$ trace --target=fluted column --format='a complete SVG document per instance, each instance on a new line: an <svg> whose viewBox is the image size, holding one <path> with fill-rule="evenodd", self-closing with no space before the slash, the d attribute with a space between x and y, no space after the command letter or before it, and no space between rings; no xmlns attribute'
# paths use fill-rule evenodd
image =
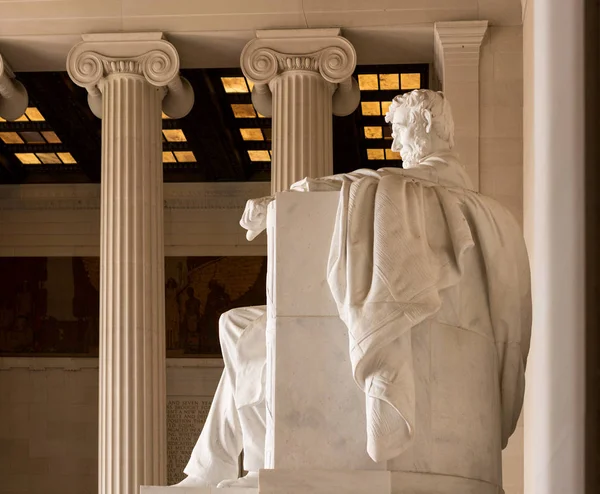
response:
<svg viewBox="0 0 600 494"><path fill-rule="evenodd" d="M99 494L138 494L140 485L164 485L166 481L166 372L165 349L163 197L161 111L166 87L175 82L181 93L174 98L180 100L185 84L178 77L179 59L174 47L153 33L139 36L123 35L93 36L73 48L68 58L68 71L74 82L88 89L90 104L95 113L102 115L101 244L99 467ZM180 102L182 107L192 107L189 100Z"/></svg>
<svg viewBox="0 0 600 494"><path fill-rule="evenodd" d="M24 86L16 79L14 74L10 67L4 58L0 54L0 117L9 120L15 120L24 114L28 105L28 95Z"/></svg>
<svg viewBox="0 0 600 494"><path fill-rule="evenodd" d="M356 56L353 46L345 38L341 37L339 29L309 29L281 31L257 31L257 38L247 44L241 55L241 66L246 77L255 84L252 95L254 105L260 113L272 117L272 193L287 189L292 183L305 177L318 177L333 174L332 125L332 114L343 116L352 113L359 103L360 94L357 83L352 77L356 64Z"/></svg>

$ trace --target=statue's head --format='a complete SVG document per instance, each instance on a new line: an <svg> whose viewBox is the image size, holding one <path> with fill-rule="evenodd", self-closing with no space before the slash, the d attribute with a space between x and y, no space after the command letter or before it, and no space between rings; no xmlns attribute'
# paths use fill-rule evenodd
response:
<svg viewBox="0 0 600 494"><path fill-rule="evenodd" d="M454 145L454 124L449 103L442 93L429 90L417 90L395 97L384 120L392 125L392 135L393 141L391 149L401 154L405 168L414 167L425 157L433 153L451 150Z"/></svg>

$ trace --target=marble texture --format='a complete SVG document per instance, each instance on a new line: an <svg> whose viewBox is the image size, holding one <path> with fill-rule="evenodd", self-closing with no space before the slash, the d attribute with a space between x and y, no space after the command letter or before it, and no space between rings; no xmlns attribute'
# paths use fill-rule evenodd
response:
<svg viewBox="0 0 600 494"><path fill-rule="evenodd" d="M391 494L391 483L390 472L384 471L380 472L353 470L293 470L277 469L275 470L261 470L259 474L260 494Z"/></svg>
<svg viewBox="0 0 600 494"><path fill-rule="evenodd" d="M287 489L286 478L277 474L289 469L301 482L288 487L293 490L311 486L311 470L378 470L395 473L394 492L405 494L440 488L449 493L502 493L501 452L515 428L521 411L531 323L531 300L527 254L519 225L502 205L475 192L465 169L452 151L454 129L449 105L443 94L421 89L395 98L386 119L392 123L394 146L407 160L407 169L359 170L350 174L304 180L272 198L249 203L248 223L253 235L266 226L269 233L269 258L267 290L265 399L266 405L265 468L273 470L273 491ZM327 280L339 316L302 313L302 306L285 300L314 296ZM310 300L317 310L330 311L331 299L325 296ZM329 256L308 261L307 251L316 257L329 248ZM258 434L259 429L242 428L242 434Z"/></svg>
<svg viewBox="0 0 600 494"><path fill-rule="evenodd" d="M326 269L326 261L329 254L331 233L333 229L339 200L339 192L323 192L318 194L304 194L286 193L278 194L274 203L271 224L268 233L269 256L272 269L268 273L269 294L272 299L273 316L300 317L314 317L321 316L338 317L338 309L326 279L322 275Z"/></svg>

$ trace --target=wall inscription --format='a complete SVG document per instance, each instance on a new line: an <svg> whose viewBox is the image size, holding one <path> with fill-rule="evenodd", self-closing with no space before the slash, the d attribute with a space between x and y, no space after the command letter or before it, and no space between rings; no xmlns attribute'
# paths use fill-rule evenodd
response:
<svg viewBox="0 0 600 494"><path fill-rule="evenodd" d="M173 485L186 477L183 471L189 459L194 446L205 422L213 399L209 397L185 396L168 397L167 406L167 442L168 464L167 474L168 484Z"/></svg>

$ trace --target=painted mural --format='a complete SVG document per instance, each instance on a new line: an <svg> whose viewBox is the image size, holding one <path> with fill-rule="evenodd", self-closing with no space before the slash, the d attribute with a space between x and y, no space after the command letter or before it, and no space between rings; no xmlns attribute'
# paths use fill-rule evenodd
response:
<svg viewBox="0 0 600 494"><path fill-rule="evenodd" d="M72 258L0 258L0 355L8 356L27 355L98 356L99 326L99 258ZM234 307L265 304L266 257L231 256L227 257L188 257L166 258L165 263L165 326L168 357L219 356L218 321L221 314Z"/></svg>

